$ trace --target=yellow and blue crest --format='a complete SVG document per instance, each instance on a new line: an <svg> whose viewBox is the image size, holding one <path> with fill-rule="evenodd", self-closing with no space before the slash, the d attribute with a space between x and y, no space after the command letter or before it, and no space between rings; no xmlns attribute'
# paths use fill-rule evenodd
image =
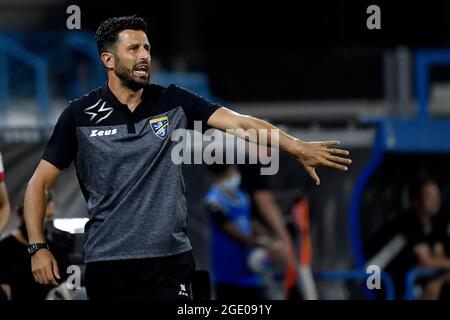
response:
<svg viewBox="0 0 450 320"><path fill-rule="evenodd" d="M167 116L165 116L158 118L149 120L149 123L155 135L162 139L166 138L167 135L169 130L169 120Z"/></svg>

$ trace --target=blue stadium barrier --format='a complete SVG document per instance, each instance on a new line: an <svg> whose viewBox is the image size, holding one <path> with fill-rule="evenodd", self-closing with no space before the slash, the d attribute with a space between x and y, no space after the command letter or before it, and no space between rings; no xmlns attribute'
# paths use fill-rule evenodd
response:
<svg viewBox="0 0 450 320"><path fill-rule="evenodd" d="M70 32L65 35L64 40L67 45L73 50L83 54L91 60L90 81L89 87L93 89L98 87L102 85L106 80L106 74L101 63L97 49L94 35L90 33L82 32ZM72 92L71 95L73 97L81 95L85 93L77 92Z"/></svg>
<svg viewBox="0 0 450 320"><path fill-rule="evenodd" d="M95 37L93 32L75 31L73 32L35 32L31 33L15 32L0 33L0 69L6 71L14 69L14 73L8 72L0 72L0 113L6 112L6 108L13 94L28 95L32 90L31 83L36 89L39 112L43 119L48 119L50 108L50 96L48 66L53 65L56 60L64 62L58 65L57 69L51 69L59 75L72 71L76 63L70 53L77 53L87 58L89 65L89 83L81 83L79 78L74 74L66 80L57 84L64 87L62 92L69 101L85 94L86 88L94 89L102 85L107 78L97 52ZM165 86L174 83L216 103L224 104L224 102L212 95L207 75L197 72L157 72L152 75L152 82ZM24 64L31 66L36 74L34 83L22 80L28 77ZM19 60L25 64L9 60L10 56ZM12 87L11 83L16 83Z"/></svg>
<svg viewBox="0 0 450 320"><path fill-rule="evenodd" d="M433 119L429 117L428 107L429 101L429 69L435 66L450 66L450 50L418 50L415 55L415 78L417 105L417 113L415 118L396 118L392 117L367 119L367 123L376 124L377 130L372 151L372 158L362 171L357 180L353 191L348 213L352 251L357 268L362 268L367 261L363 251L363 244L360 227L360 210L363 193L370 179L382 163L385 153L398 153L402 154L415 153L432 153L437 154L450 153L450 121L446 119Z"/></svg>
<svg viewBox="0 0 450 320"><path fill-rule="evenodd" d="M405 299L408 300L416 300L416 296L414 288L416 280L419 278L423 277L427 277L435 275L439 272L439 270L434 268L425 269L419 268L412 268L407 274L405 278Z"/></svg>
<svg viewBox="0 0 450 320"><path fill-rule="evenodd" d="M0 81L0 105L5 105L8 103L11 96L9 82L9 69L7 56L10 56L21 61L22 63L30 66L34 70L35 76L34 81L38 105L40 113L44 120L48 119L50 108L50 103L48 83L48 67L46 61L39 56L29 50L28 50L15 41L1 34L0 35L0 62L2 69Z"/></svg>
<svg viewBox="0 0 450 320"><path fill-rule="evenodd" d="M317 272L314 273L314 278L318 281L327 281L350 280L366 280L370 275L364 270L346 270L344 271L339 271ZM392 278L387 272L382 271L380 274L381 280L384 284L385 293L385 300L395 300L395 290Z"/></svg>

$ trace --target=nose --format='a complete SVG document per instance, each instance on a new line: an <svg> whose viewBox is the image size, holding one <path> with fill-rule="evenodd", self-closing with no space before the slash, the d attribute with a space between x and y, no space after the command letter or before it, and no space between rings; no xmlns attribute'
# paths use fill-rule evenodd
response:
<svg viewBox="0 0 450 320"><path fill-rule="evenodd" d="M143 60L148 61L150 62L151 58L150 52L143 47L141 47L140 51L139 49L138 59L139 61Z"/></svg>

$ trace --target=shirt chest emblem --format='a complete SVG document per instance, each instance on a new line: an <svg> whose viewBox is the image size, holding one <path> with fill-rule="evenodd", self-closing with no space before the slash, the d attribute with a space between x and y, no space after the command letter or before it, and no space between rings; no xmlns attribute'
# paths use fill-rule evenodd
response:
<svg viewBox="0 0 450 320"><path fill-rule="evenodd" d="M164 140L167 136L169 131L169 120L167 116L163 116L155 119L150 119L149 122L150 125L154 134L160 138Z"/></svg>

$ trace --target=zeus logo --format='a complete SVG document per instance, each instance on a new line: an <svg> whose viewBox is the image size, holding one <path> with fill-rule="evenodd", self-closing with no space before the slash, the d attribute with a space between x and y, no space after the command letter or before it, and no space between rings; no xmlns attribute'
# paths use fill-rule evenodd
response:
<svg viewBox="0 0 450 320"><path fill-rule="evenodd" d="M100 99L93 105L85 109L85 114L87 114L91 116L89 121L94 121L94 120L97 116L101 117L94 123L98 124L99 123L110 116L113 111L114 110L110 107L106 108L105 107L106 102L103 102L99 109L98 107L97 113L92 111L91 110L96 108L100 103L103 99Z"/></svg>
<svg viewBox="0 0 450 320"><path fill-rule="evenodd" d="M91 133L89 137L102 136L106 136L115 135L117 133L117 129L113 129L111 130L91 130Z"/></svg>

